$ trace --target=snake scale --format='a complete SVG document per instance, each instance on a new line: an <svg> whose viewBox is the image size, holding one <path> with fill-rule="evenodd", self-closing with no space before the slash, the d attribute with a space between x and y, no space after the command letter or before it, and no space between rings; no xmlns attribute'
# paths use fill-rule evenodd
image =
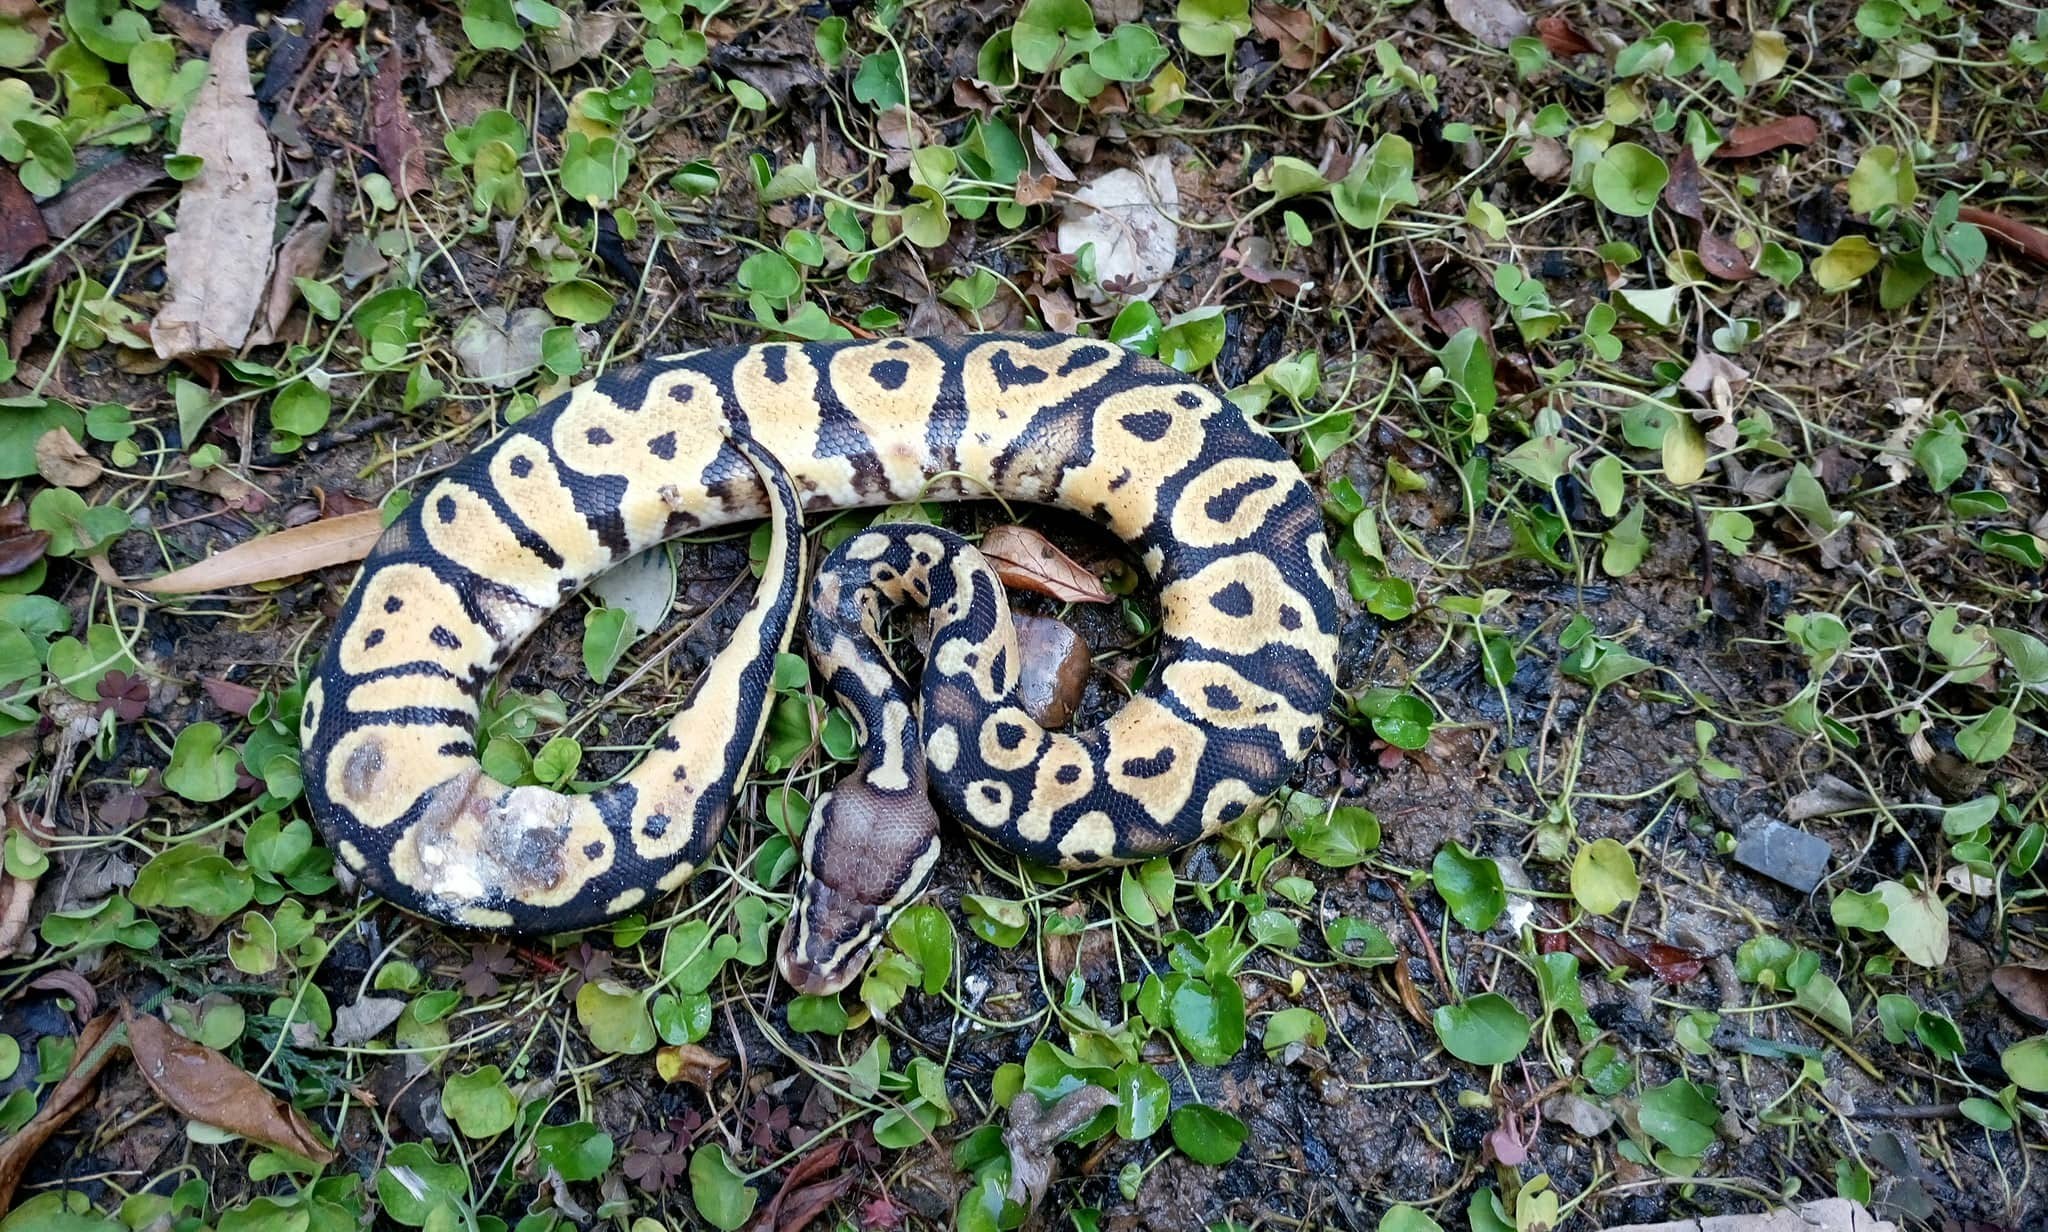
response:
<svg viewBox="0 0 2048 1232"><path fill-rule="evenodd" d="M1320 508L1297 468L1274 439L1202 384L1107 342L1052 336L986 335L960 339L771 344L690 352L618 371L564 393L430 482L368 555L308 687L303 713L304 777L316 820L341 861L374 890L412 911L462 926L517 932L570 932L644 906L684 883L715 847L768 718L774 657L792 641L805 569L802 513L921 500L1000 498L1058 506L1090 517L1131 546L1159 587L1159 653L1144 686L1101 726L1078 734L1043 730L1017 703L1019 648L999 578L965 539L925 524L881 523L846 540L815 571L805 637L821 678L854 718L863 749L856 769L813 807L795 905L778 957L783 975L802 991L830 992L854 978L894 912L919 895L938 854L936 799L970 834L1031 859L1076 869L1151 857L1207 836L1281 785L1305 753L1332 694L1338 615ZM775 529L752 606L637 766L588 795L497 783L481 770L474 741L481 694L498 667L557 607L612 564L667 538L767 515ZM887 607L921 607L933 636L918 688L902 680L878 640Z"/></svg>

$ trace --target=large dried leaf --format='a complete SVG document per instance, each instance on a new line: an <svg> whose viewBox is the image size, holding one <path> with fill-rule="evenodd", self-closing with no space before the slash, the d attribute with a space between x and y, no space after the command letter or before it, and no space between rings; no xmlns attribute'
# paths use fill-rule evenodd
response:
<svg viewBox="0 0 2048 1232"><path fill-rule="evenodd" d="M2039 261L2048 262L2048 231L1989 210L1964 205L1959 212L1960 219L1975 225L2007 245Z"/></svg>
<svg viewBox="0 0 2048 1232"><path fill-rule="evenodd" d="M312 570L362 559L382 534L380 510L370 509L282 530L213 554L204 560L162 576L125 584L148 593L179 594L206 592L296 576Z"/></svg>
<svg viewBox="0 0 2048 1232"><path fill-rule="evenodd" d="M167 177L160 161L124 156L102 163L71 182L61 194L43 205L40 212L44 224L53 238L63 238Z"/></svg>
<svg viewBox="0 0 2048 1232"><path fill-rule="evenodd" d="M1993 985L2018 1015L2038 1025L2048 1025L2048 964L2031 964L2009 963L1995 968L1992 974Z"/></svg>
<svg viewBox="0 0 2048 1232"><path fill-rule="evenodd" d="M311 1124L296 1110L278 1100L224 1054L181 1036L158 1018L125 1013L131 1047L139 1071L152 1090L177 1114L324 1164L336 1158L334 1152L318 1138Z"/></svg>
<svg viewBox="0 0 2048 1232"><path fill-rule="evenodd" d="M89 1105L93 1083L119 1045L118 1037L108 1038L116 1017L110 1012L92 1021L80 1033L70 1069L43 1101L42 1106L28 1123L0 1144L0 1213L10 1209L14 1192L39 1149L72 1118Z"/></svg>
<svg viewBox="0 0 2048 1232"><path fill-rule="evenodd" d="M402 89L406 69L402 51L395 47L379 64L372 86L372 134L377 162L399 196L408 198L428 183L428 173L425 146L405 104Z"/></svg>
<svg viewBox="0 0 2048 1232"><path fill-rule="evenodd" d="M243 345L265 294L277 204L270 141L251 89L247 52L251 27L238 27L215 41L207 80L188 110L177 152L202 159L202 168L180 193L175 230L165 239L168 297L153 323L150 339L159 358L235 351Z"/></svg>
<svg viewBox="0 0 2048 1232"><path fill-rule="evenodd" d="M1722 145L1715 150L1714 157L1723 159L1752 157L1784 147L1805 147L1817 140L1819 133L1818 123L1809 116L1795 115L1777 118L1761 125L1735 128L1729 131Z"/></svg>
<svg viewBox="0 0 2048 1232"><path fill-rule="evenodd" d="M50 239L49 234L31 196L23 186L12 168L0 164L0 274L12 270Z"/></svg>
<svg viewBox="0 0 2048 1232"><path fill-rule="evenodd" d="M27 570L45 555L50 539L48 532L32 529L27 525L25 504L19 500L0 507L0 577L14 576Z"/></svg>
<svg viewBox="0 0 2048 1232"><path fill-rule="evenodd" d="M1006 585L1069 602L1108 603L1112 598L1093 574L1073 561L1037 532L1018 525L1004 525L987 532L979 547Z"/></svg>
<svg viewBox="0 0 2048 1232"><path fill-rule="evenodd" d="M1444 0L1444 9L1453 21L1484 44L1499 49L1506 49L1515 38L1528 35L1532 23L1525 12L1511 0Z"/></svg>
<svg viewBox="0 0 2048 1232"><path fill-rule="evenodd" d="M265 296L265 305L249 336L249 345L265 345L276 340L299 296L295 278L316 276L341 214L335 197L336 170L331 166L322 169L307 199L307 204L279 246Z"/></svg>

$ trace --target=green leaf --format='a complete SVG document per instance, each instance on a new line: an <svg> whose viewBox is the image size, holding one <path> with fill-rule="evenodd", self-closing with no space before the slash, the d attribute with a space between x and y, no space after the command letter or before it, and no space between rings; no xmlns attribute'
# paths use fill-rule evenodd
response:
<svg viewBox="0 0 2048 1232"><path fill-rule="evenodd" d="M1464 1002L1440 1007L1434 1012L1433 1023L1439 1039L1451 1054L1470 1064L1487 1066L1505 1064L1521 1054L1531 1039L1532 1025L1528 1017L1506 998L1496 993L1483 993Z"/></svg>
<svg viewBox="0 0 2048 1232"><path fill-rule="evenodd" d="M1630 142L1620 142L1609 147L1600 155L1593 168L1591 181L1595 198L1609 211L1627 217L1647 217L1652 213L1669 178L1668 167L1661 158L1643 146Z"/></svg>
<svg viewBox="0 0 2048 1232"><path fill-rule="evenodd" d="M224 917L244 909L254 897L254 880L247 869L234 863L218 850L195 842L172 847L156 856L138 872L129 896L135 905L155 909L189 909L203 916Z"/></svg>
<svg viewBox="0 0 2048 1232"><path fill-rule="evenodd" d="M1340 916L1324 927L1325 940L1337 960L1352 965L1368 967L1386 964L1398 958L1391 940L1380 927L1368 921L1354 917Z"/></svg>
<svg viewBox="0 0 2048 1232"><path fill-rule="evenodd" d="M615 306L613 295L598 284L582 278L572 278L548 287L543 294L544 303L555 315L571 322L594 325L602 322L610 316Z"/></svg>
<svg viewBox="0 0 2048 1232"><path fill-rule="evenodd" d="M441 1163L428 1145L417 1142L406 1142L395 1147L387 1155L375 1178L375 1185L384 1213L399 1224L409 1227L426 1227L437 1210L450 1207L462 1201L469 1192L468 1173L462 1165Z"/></svg>
<svg viewBox="0 0 2048 1232"><path fill-rule="evenodd" d="M1633 901L1640 891L1640 881L1633 860L1626 847L1613 838L1602 838L1580 848L1571 868L1570 883L1573 896L1584 909L1596 915L1609 915L1624 903Z"/></svg>
<svg viewBox="0 0 2048 1232"><path fill-rule="evenodd" d="M1287 827L1288 837L1301 853L1317 863L1329 868L1346 868L1362 863L1380 846L1381 830L1377 817L1369 810L1356 806L1339 806L1326 812L1320 808L1312 816L1292 818Z"/></svg>
<svg viewBox="0 0 2048 1232"><path fill-rule="evenodd" d="M1440 1225L1426 1213L1411 1205L1397 1204L1388 1209L1377 1224L1377 1232L1444 1232Z"/></svg>
<svg viewBox="0 0 2048 1232"><path fill-rule="evenodd" d="M132 520L126 510L113 505L89 505L77 492L62 488L46 488L36 494L30 504L28 521L31 528L45 532L51 537L45 553L52 557L89 556L97 554L113 540L129 529Z"/></svg>
<svg viewBox="0 0 2048 1232"><path fill-rule="evenodd" d="M1012 948L1018 944L1028 930L1029 916L1023 903L1012 900L999 899L973 894L962 895L962 906L967 918L969 929L983 940L1000 948Z"/></svg>
<svg viewBox="0 0 2048 1232"><path fill-rule="evenodd" d="M575 1000L577 1017L594 1047L606 1053L639 1054L652 1050L658 1040L644 997L639 992L612 980L586 982L578 991Z"/></svg>
<svg viewBox="0 0 2048 1232"><path fill-rule="evenodd" d="M1234 979L1226 976L1213 982L1191 976L1183 976L1172 983L1167 1010L1175 1034L1197 1063L1220 1067L1238 1054L1245 1042L1245 1006L1242 993Z"/></svg>
<svg viewBox="0 0 2048 1232"><path fill-rule="evenodd" d="M487 1065L475 1070L451 1075L443 1084L441 1103L459 1131L471 1139L490 1138L510 1128L516 1116L517 1105L500 1069L494 1065Z"/></svg>
<svg viewBox="0 0 2048 1232"><path fill-rule="evenodd" d="M1027 0L1012 30L1011 45L1018 64L1030 72L1044 73L1077 52L1087 51L1098 40L1093 13L1086 0Z"/></svg>
<svg viewBox="0 0 2048 1232"><path fill-rule="evenodd" d="M845 1030L849 1020L846 1010L837 996L800 995L791 999L787 1012L790 1030L836 1036Z"/></svg>
<svg viewBox="0 0 2048 1232"><path fill-rule="evenodd" d="M1169 56L1159 36L1148 26L1131 22L1116 27L1109 37L1089 52L1088 65L1102 77L1112 82L1133 83L1146 81Z"/></svg>
<svg viewBox="0 0 2048 1232"><path fill-rule="evenodd" d="M632 614L623 608L600 607L586 617L582 645L583 659L586 671L595 683L605 684L636 636L637 631Z"/></svg>
<svg viewBox="0 0 2048 1232"><path fill-rule="evenodd" d="M1905 208L1912 205L1917 195L1917 185L1911 161L1896 148L1888 145L1877 145L1863 153L1848 180L1849 207L1854 213L1867 214L1886 206Z"/></svg>
<svg viewBox="0 0 2048 1232"><path fill-rule="evenodd" d="M1938 493L1943 492L1960 478L1967 466L1966 433L1961 416L1952 411L1946 411L1937 415L1930 426L1916 440L1912 449L1913 459L1921 468L1933 490Z"/></svg>
<svg viewBox="0 0 2048 1232"><path fill-rule="evenodd" d="M1417 206L1421 200L1413 181L1414 150L1406 138L1389 132L1382 136L1353 166L1344 179L1330 188L1332 206L1346 224L1361 230L1375 228L1402 205Z"/></svg>
<svg viewBox="0 0 2048 1232"><path fill-rule="evenodd" d="M208 721L188 724L177 735L169 761L163 774L164 785L183 798L198 803L210 803L226 798L236 787L238 757L233 748L223 746L223 732L218 724Z"/></svg>
<svg viewBox="0 0 2048 1232"><path fill-rule="evenodd" d="M889 936L892 942L918 965L921 973L921 986L927 995L939 995L949 983L954 957L955 936L950 919L943 910L928 904L917 904L903 910L889 925Z"/></svg>
<svg viewBox="0 0 2048 1232"><path fill-rule="evenodd" d="M1878 263L1881 252L1869 239L1860 235L1845 235L1834 241L1813 263L1813 273L1816 281L1824 292L1831 294L1842 292L1852 287Z"/></svg>
<svg viewBox="0 0 2048 1232"><path fill-rule="evenodd" d="M1491 928L1507 906L1506 888L1498 866L1493 860L1475 855L1454 841L1440 849L1432 862L1431 877L1434 888L1449 906L1453 916L1462 926L1482 933Z"/></svg>
<svg viewBox="0 0 2048 1232"><path fill-rule="evenodd" d="M591 1122L581 1121L565 1126L543 1125L535 1132L535 1150L540 1162L552 1167L567 1181L585 1181L598 1179L611 1164L614 1153L614 1140Z"/></svg>
<svg viewBox="0 0 2048 1232"><path fill-rule="evenodd" d="M2048 1035L2042 1035L2018 1042L2001 1052L2000 1062L2005 1074L2022 1089L2032 1092L2048 1092Z"/></svg>
<svg viewBox="0 0 2048 1232"><path fill-rule="evenodd" d="M880 112L902 106L908 97L903 72L903 61L894 49L886 48L879 52L864 57L854 79L852 89L856 99Z"/></svg>
<svg viewBox="0 0 2048 1232"><path fill-rule="evenodd" d="M1188 1103L1174 1110L1170 1117L1171 1133L1176 1146L1196 1162L1211 1166L1219 1166L1237 1157L1249 1135L1249 1130L1239 1119L1221 1110L1199 1103Z"/></svg>
<svg viewBox="0 0 2048 1232"><path fill-rule="evenodd" d="M1147 1139L1166 1123L1171 1097L1170 1085L1152 1067L1133 1061L1118 1067L1115 1079L1117 1102L1116 1128L1118 1135L1128 1141Z"/></svg>
<svg viewBox="0 0 2048 1232"><path fill-rule="evenodd" d="M1956 735L1956 748L1968 759L1979 764L1990 764L2003 758L2012 746L2017 730L2017 717L2011 706L1999 705L1962 728Z"/></svg>
<svg viewBox="0 0 2048 1232"><path fill-rule="evenodd" d="M331 399L328 393L306 380L300 379L286 386L273 399L270 410L271 423L275 430L301 437L313 435L325 426L331 413Z"/></svg>
<svg viewBox="0 0 2048 1232"><path fill-rule="evenodd" d="M1698 1157L1715 1141L1715 1127L1720 1115L1713 1089L1678 1077L1661 1086L1646 1089L1641 1096L1639 1117L1642 1129L1678 1156Z"/></svg>
<svg viewBox="0 0 2048 1232"><path fill-rule="evenodd" d="M63 403L36 398L16 399L0 399L0 479L25 478L39 473L34 449L37 441L49 431L62 428L76 438L85 431L85 416ZM0 110L0 123L4 123L5 113Z"/></svg>
<svg viewBox="0 0 2048 1232"><path fill-rule="evenodd" d="M482 51L518 49L524 43L524 35L510 0L464 0L461 23L465 34L473 46Z"/></svg>
<svg viewBox="0 0 2048 1232"><path fill-rule="evenodd" d="M113 63L127 64L134 48L152 35L147 16L128 7L120 0L66 0L65 9L66 25L93 55Z"/></svg>

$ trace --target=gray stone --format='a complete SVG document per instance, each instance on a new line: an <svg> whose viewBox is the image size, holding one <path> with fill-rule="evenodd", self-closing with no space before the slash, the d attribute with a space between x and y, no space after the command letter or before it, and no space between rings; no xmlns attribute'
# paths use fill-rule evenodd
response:
<svg viewBox="0 0 2048 1232"><path fill-rule="evenodd" d="M1898 1232L1894 1224L1876 1218L1860 1204L1838 1197L1763 1214L1743 1214L1679 1220L1665 1223L1628 1225L1609 1229L1605 1232Z"/></svg>
<svg viewBox="0 0 2048 1232"><path fill-rule="evenodd" d="M1737 863L1757 873L1804 893L1811 893L1817 888L1826 872L1833 851L1825 840L1775 820L1754 821L1736 846L1734 857Z"/></svg>

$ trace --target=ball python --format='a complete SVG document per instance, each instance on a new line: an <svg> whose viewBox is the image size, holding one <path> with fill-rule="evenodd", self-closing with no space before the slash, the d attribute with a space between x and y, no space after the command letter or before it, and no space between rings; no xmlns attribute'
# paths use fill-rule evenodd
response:
<svg viewBox="0 0 2048 1232"><path fill-rule="evenodd" d="M1034 860L1075 869L1142 859L1196 842L1272 793L1305 755L1333 693L1338 615L1321 508L1286 451L1226 400L1174 370L1103 341L1044 335L986 335L958 339L769 344L688 352L609 373L559 396L429 482L367 555L307 686L302 716L303 779L315 821L341 862L373 890L409 910L456 925L512 932L572 932L644 906L682 885L714 850L767 720L774 658L791 643L805 567L802 513L925 500L999 498L1058 506L1089 517L1131 546L1159 588L1159 650L1145 685L1102 725L1080 734L1042 730L1015 702L1020 653L1000 580L960 536L922 524L882 523L851 537L818 567L805 634L823 681L855 719L864 750L851 775L815 804L777 966L800 991L832 992L856 976L894 913L921 893L938 851L933 795L969 834ZM674 536L766 516L774 527L766 567L744 618L636 767L587 795L498 783L481 770L475 736L481 693L510 653L568 598L617 561ZM922 607L933 634L919 689L910 689L877 642L886 607Z"/></svg>

